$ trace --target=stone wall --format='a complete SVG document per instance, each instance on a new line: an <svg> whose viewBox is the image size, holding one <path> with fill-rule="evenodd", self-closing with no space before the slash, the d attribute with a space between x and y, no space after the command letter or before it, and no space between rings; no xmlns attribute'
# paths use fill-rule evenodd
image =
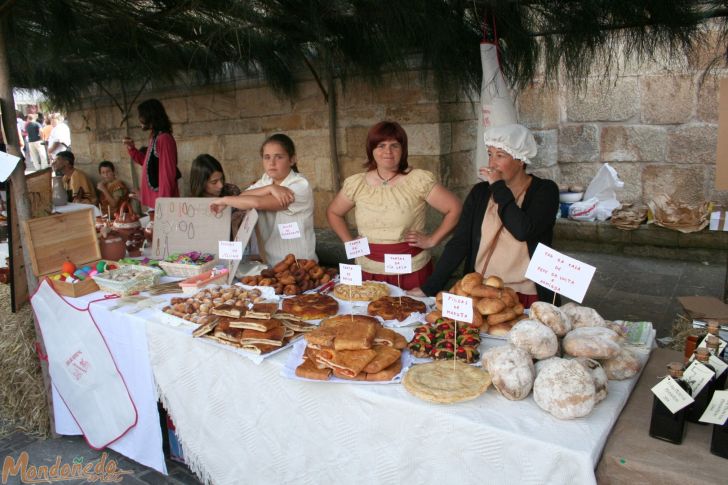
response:
<svg viewBox="0 0 728 485"><path fill-rule="evenodd" d="M719 80L728 75L728 69L703 78L703 70L715 52L709 49L691 59L668 57L669 61L640 63L624 60L617 74L595 76L580 87L538 80L517 95L519 121L533 129L541 149L531 170L563 183L587 185L603 161L615 167L626 184L621 199L632 202L645 201L656 193L678 191L678 197L689 200L708 199L728 205L728 192L716 192L713 187L717 133ZM327 104L313 79L302 79L294 99L281 99L258 80L242 79L234 83L202 87L153 89L145 91L141 98L160 97L173 121L182 175L187 177L192 159L200 153L209 153L223 162L228 180L244 187L262 174L259 152L261 141L278 130L290 134L297 146L300 170L312 181L315 190L317 227L326 227L325 208L335 193L329 153ZM414 71L387 76L378 87L355 79L338 88L337 142L343 177L361 171L365 156L364 143L368 127L383 119L398 120L408 132L411 165L433 171L440 181L463 198L476 179L475 161L476 109L466 95L437 92L428 76ZM78 167L95 176L98 162L107 158L117 164L122 179L130 181L130 164L120 141L126 133L119 110L106 97L88 98L81 109L69 113L74 149L78 158ZM146 143L145 135L136 126L130 131L138 146ZM430 225L437 224L437 214L430 214Z"/></svg>

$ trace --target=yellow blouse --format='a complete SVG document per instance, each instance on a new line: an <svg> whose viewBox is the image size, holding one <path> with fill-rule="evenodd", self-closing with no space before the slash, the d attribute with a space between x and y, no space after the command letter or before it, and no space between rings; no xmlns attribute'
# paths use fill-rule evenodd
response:
<svg viewBox="0 0 728 485"><path fill-rule="evenodd" d="M395 184L383 186L370 186L366 180L366 172L348 177L343 183L342 192L355 206L354 214L359 235L368 238L370 243L389 244L402 242L406 233L410 231L424 231L426 215L427 198L436 183L435 177L431 172L419 169L413 169ZM384 274L384 263L371 260L366 257L360 257L356 261L367 273ZM416 271L425 266L430 259L430 251L424 250L412 258L412 271Z"/></svg>

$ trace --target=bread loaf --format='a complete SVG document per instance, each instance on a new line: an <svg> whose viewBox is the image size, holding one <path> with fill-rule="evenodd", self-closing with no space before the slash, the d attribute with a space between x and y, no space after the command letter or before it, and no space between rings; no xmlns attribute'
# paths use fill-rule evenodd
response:
<svg viewBox="0 0 728 485"><path fill-rule="evenodd" d="M606 321L600 316L598 312L592 308L578 305L572 302L569 302L561 307L561 310L570 317L572 326L573 328L588 327L606 327Z"/></svg>
<svg viewBox="0 0 728 485"><path fill-rule="evenodd" d="M481 274L476 272L465 275L460 281L460 288L469 294L470 294L474 287L483 283L483 279Z"/></svg>
<svg viewBox="0 0 728 485"><path fill-rule="evenodd" d="M608 380L607 375L600 363L595 360L582 357L574 359L581 364L591 375L595 386L595 404L606 398L608 393Z"/></svg>
<svg viewBox="0 0 728 485"><path fill-rule="evenodd" d="M534 400L540 408L548 412L558 419L573 419L588 415L592 410L595 404L595 397L596 393L593 379L589 372L577 361L558 358L550 359L541 369L534 383Z"/></svg>
<svg viewBox="0 0 728 485"><path fill-rule="evenodd" d="M614 358L619 352L621 348L618 342L620 338L614 331L605 327L581 327L573 330L566 335L562 342L564 352L575 357L585 357L598 360Z"/></svg>
<svg viewBox="0 0 728 485"><path fill-rule="evenodd" d="M531 304L530 311L531 318L538 320L551 329L555 333L557 337L562 337L572 330L571 319L560 309L554 305L546 302L538 302L538 301Z"/></svg>
<svg viewBox="0 0 728 485"><path fill-rule="evenodd" d="M530 354L524 350L509 344L487 350L483 357L483 364L486 370L490 373L493 384L500 393L509 400L521 400L528 396L532 388L535 376L535 371Z"/></svg>
<svg viewBox="0 0 728 485"><path fill-rule="evenodd" d="M640 370L642 365L641 362L633 352L629 349L622 347L617 355L610 359L603 360L602 365L606 373L607 378L611 380L622 380L630 378L637 374Z"/></svg>
<svg viewBox="0 0 728 485"><path fill-rule="evenodd" d="M520 321L514 325L509 334L508 340L513 345L527 351L535 359L539 360L548 358L554 356L558 349L558 344L556 335L549 327L536 320L530 320L526 319Z"/></svg>

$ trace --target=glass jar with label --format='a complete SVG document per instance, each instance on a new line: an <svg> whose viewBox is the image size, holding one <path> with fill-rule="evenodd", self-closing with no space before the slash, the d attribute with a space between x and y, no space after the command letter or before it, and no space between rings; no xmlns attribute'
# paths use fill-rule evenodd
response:
<svg viewBox="0 0 728 485"><path fill-rule="evenodd" d="M682 443L685 432L685 417L686 409L684 408L673 414L668 407L664 405L658 397L654 395L652 414L650 423L649 434L651 437L677 444ZM692 391L688 383L683 380L683 364L679 362L673 362L667 365L668 373L683 390L688 394L692 394Z"/></svg>

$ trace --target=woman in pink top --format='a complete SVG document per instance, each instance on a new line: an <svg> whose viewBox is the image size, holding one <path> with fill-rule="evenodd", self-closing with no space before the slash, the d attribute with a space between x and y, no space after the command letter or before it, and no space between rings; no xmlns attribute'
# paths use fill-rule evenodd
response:
<svg viewBox="0 0 728 485"><path fill-rule="evenodd" d="M143 129L150 132L149 148L136 149L132 138L125 137L123 141L131 158L137 163L143 167L140 194L141 204L154 209L156 200L160 197L179 197L179 191L177 181L181 176L177 166L177 149L175 140L172 135L172 128L171 123L161 102L156 99L150 99L138 104L138 117Z"/></svg>

